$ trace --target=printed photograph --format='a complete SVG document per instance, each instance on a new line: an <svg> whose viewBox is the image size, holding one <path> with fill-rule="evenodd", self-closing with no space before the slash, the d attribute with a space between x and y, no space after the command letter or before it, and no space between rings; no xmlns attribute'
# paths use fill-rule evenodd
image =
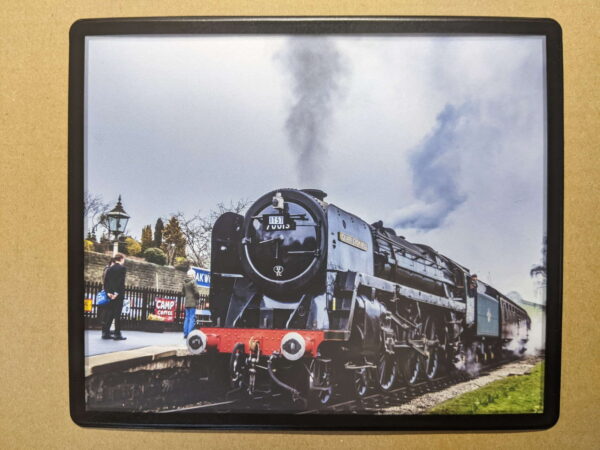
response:
<svg viewBox="0 0 600 450"><path fill-rule="evenodd" d="M85 37L84 126L84 243L85 404L87 411L169 413L264 413L398 415L543 414L546 301L546 231L547 179L546 44L544 36L484 35L216 35L91 36Z"/></svg>

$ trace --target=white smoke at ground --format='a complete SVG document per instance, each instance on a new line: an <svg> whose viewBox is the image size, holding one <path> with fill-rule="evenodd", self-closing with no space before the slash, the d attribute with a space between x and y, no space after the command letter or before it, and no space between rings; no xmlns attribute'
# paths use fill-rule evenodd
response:
<svg viewBox="0 0 600 450"><path fill-rule="evenodd" d="M504 349L509 352L513 354L513 356L518 357L522 355L526 349L526 343L522 339L519 328L516 324L512 324L504 327L506 331L507 329L508 335L514 337L504 345Z"/></svg>
<svg viewBox="0 0 600 450"><path fill-rule="evenodd" d="M479 375L481 370L481 364L471 359L472 360L468 360L467 364L465 365L465 369L464 369L470 376L475 377Z"/></svg>
<svg viewBox="0 0 600 450"><path fill-rule="evenodd" d="M321 37L293 37L288 40L285 48L279 56L290 76L291 88L294 99L285 125L289 143L297 157L297 172L298 182L304 187L319 187L321 183L322 168L327 151L326 141L332 127L335 103L342 98L342 77L347 71L347 67L333 40Z"/></svg>
<svg viewBox="0 0 600 450"><path fill-rule="evenodd" d="M467 348L458 360L454 362L454 365L457 370L467 372L471 376L477 376L482 368L481 364L477 361L476 354L473 348Z"/></svg>
<svg viewBox="0 0 600 450"><path fill-rule="evenodd" d="M506 294L510 299L518 305L524 307L529 316L531 321L530 328L527 332L526 355L539 356L545 349L545 331L546 327L545 306L537 301L533 302L527 301L516 291L511 291Z"/></svg>
<svg viewBox="0 0 600 450"><path fill-rule="evenodd" d="M544 351L544 340L545 318L543 312L538 316L532 317L531 326L528 331L526 323L522 321L518 324L512 324L505 329L514 338L505 344L505 350L511 352L516 357L521 357L525 355L532 356L538 356Z"/></svg>
<svg viewBox="0 0 600 450"><path fill-rule="evenodd" d="M531 319L531 327L528 333L528 338L526 354L536 356L543 353L545 349L546 319L544 311L541 310L534 314L530 313Z"/></svg>

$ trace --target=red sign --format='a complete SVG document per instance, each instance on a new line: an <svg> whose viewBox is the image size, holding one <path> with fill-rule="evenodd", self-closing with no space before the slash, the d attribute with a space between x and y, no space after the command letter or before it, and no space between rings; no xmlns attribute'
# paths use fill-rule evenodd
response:
<svg viewBox="0 0 600 450"><path fill-rule="evenodd" d="M155 297L155 315L162 317L164 320L164 322L173 322L175 318L175 315L177 303L177 299L167 299Z"/></svg>

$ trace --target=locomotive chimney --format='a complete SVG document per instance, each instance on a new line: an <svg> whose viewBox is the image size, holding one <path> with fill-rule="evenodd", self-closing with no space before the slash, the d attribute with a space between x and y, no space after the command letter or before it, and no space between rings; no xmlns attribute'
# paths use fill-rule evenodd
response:
<svg viewBox="0 0 600 450"><path fill-rule="evenodd" d="M282 196L281 192L277 192L273 198L272 200L272 204L274 208L282 210L284 209L284 200Z"/></svg>

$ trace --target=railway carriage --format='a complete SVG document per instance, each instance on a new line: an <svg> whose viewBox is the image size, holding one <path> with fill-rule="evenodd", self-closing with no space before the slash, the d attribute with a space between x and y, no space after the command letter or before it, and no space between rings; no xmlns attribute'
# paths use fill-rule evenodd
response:
<svg viewBox="0 0 600 450"><path fill-rule="evenodd" d="M398 382L415 383L422 379L433 379L451 368L466 369L470 364L496 358L509 349L524 350L531 321L524 310L492 287L476 279L468 269L427 246L409 242L379 222L371 224L325 200L326 194L318 190L277 189L261 197L250 207L245 216L228 212L219 217L214 225L212 237L210 302L213 324L191 332L186 343L193 354L207 353L224 372L233 389L250 394L278 389L290 392L294 399L327 403L338 393L362 396L372 389L391 390Z"/></svg>

